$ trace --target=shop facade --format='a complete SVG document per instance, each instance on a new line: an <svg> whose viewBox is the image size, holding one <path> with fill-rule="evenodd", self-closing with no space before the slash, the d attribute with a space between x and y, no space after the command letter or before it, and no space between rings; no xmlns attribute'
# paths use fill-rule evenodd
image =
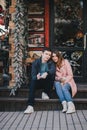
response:
<svg viewBox="0 0 87 130"><path fill-rule="evenodd" d="M40 56L42 51L44 47L50 47L51 49L60 50L63 55L66 58L70 61L73 71L76 82L82 83L86 84L87 82L87 29L87 7L87 1L85 0L71 0L73 1L67 0L68 1L60 0L24 0L26 1L20 0L10 0L9 3L9 59L9 65L8 69L9 73L9 86L10 88L14 88L15 90L30 81L30 70L33 59L34 60Z"/></svg>

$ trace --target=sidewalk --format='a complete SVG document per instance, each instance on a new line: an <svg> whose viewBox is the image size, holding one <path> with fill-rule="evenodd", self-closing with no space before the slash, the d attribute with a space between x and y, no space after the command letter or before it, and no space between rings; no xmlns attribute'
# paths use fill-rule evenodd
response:
<svg viewBox="0 0 87 130"><path fill-rule="evenodd" d="M0 112L0 130L87 130L87 110L77 110L76 113L70 114L65 114L60 111L35 111L34 113L30 114L25 114L22 112L16 111L18 112Z"/></svg>

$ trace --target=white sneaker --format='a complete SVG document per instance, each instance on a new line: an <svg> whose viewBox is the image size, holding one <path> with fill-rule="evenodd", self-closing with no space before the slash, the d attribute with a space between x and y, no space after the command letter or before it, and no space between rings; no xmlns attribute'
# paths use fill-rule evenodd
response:
<svg viewBox="0 0 87 130"><path fill-rule="evenodd" d="M33 107L29 105L25 111L24 110L24 114L29 114L34 112L34 108Z"/></svg>
<svg viewBox="0 0 87 130"><path fill-rule="evenodd" d="M65 101L62 102L63 110L62 111L63 113L67 111L67 102Z"/></svg>
<svg viewBox="0 0 87 130"><path fill-rule="evenodd" d="M45 92L42 92L42 99L46 100L50 98L49 97Z"/></svg>

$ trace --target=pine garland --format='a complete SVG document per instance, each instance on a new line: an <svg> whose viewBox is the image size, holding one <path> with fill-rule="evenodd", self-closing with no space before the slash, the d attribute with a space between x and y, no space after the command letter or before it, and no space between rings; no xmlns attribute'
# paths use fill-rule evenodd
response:
<svg viewBox="0 0 87 130"><path fill-rule="evenodd" d="M26 58L27 53L26 55L27 50L26 52L27 40L27 26L26 13L25 15L26 11L26 8L24 3L23 0L16 0L16 10L14 20L15 25L14 40L15 49L14 56L14 60L13 64L15 76L15 84L12 89L10 95L15 95L15 91L19 88L24 84L25 84L26 80L26 68L24 62Z"/></svg>

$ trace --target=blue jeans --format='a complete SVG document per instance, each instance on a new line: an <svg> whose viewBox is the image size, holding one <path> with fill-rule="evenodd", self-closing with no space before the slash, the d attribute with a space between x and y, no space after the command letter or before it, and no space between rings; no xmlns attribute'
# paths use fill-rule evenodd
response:
<svg viewBox="0 0 87 130"><path fill-rule="evenodd" d="M60 101L62 102L63 101L68 101L66 102L73 101L70 91L71 88L69 84L67 82L66 84L62 86L60 82L55 81L54 84L55 89L56 87L56 92L58 96Z"/></svg>

